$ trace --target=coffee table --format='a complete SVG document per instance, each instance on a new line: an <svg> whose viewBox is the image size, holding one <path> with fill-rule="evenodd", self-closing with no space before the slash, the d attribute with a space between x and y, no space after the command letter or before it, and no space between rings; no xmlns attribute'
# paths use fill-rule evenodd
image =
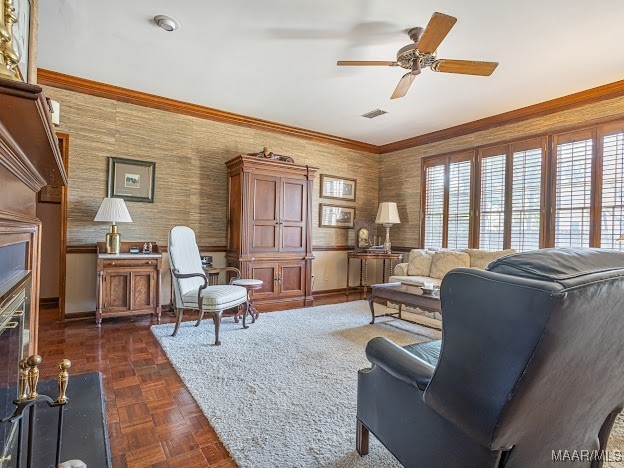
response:
<svg viewBox="0 0 624 468"><path fill-rule="evenodd" d="M397 282L397 283L376 284L371 286L371 294L369 297L369 304L372 316L371 324L375 324L374 301L379 299L398 304L399 308L397 313L390 313L379 316L395 316L401 320L405 320L401 315L403 305L424 309L432 311L441 312L441 304L438 290L433 294L424 294L420 287Z"/></svg>

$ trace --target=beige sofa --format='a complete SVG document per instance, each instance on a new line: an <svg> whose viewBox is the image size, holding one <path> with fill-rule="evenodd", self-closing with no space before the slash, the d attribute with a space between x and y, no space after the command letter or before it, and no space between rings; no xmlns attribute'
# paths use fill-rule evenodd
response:
<svg viewBox="0 0 624 468"><path fill-rule="evenodd" d="M426 283L432 283L437 286L441 285L442 277L452 269L463 267L485 269L493 261L505 255L516 253L513 249L490 251L478 249L448 250L412 249L409 254L407 263L401 263L396 265L392 276L389 277L389 282L398 282L422 287ZM441 320L441 315L437 312L425 311L408 307L403 308L408 312L427 317L431 319ZM388 303L389 307L396 308L397 306ZM424 324L432 326L429 322Z"/></svg>

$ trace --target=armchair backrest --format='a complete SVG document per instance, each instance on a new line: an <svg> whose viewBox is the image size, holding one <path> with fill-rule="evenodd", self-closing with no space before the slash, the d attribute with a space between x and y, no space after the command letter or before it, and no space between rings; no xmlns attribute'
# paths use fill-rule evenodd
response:
<svg viewBox="0 0 624 468"><path fill-rule="evenodd" d="M171 270L177 269L178 272L183 274L196 273L204 273L201 262L200 253L196 241L195 233L191 228L183 226L176 226L169 231L168 242L168 251ZM189 292L197 292L199 288L203 285L203 279L198 277L183 279L177 279L172 275L176 297L176 301L179 301L183 295Z"/></svg>
<svg viewBox="0 0 624 468"><path fill-rule="evenodd" d="M624 339L624 254L593 249L545 249L501 258L490 265L487 271L460 269L448 273L442 282L443 340L439 363L424 396L425 402L440 414L487 447L496 450L511 449L506 466L531 466L537 460L550 460L554 450L603 450L616 412L624 406Z"/></svg>

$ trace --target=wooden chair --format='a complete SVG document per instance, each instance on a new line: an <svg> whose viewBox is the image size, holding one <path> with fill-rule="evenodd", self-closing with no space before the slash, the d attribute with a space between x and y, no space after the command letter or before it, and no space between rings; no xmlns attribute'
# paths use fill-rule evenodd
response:
<svg viewBox="0 0 624 468"><path fill-rule="evenodd" d="M240 272L237 268L211 269L208 273L209 279L203 269L194 231L188 227L182 226L176 226L169 232L168 249L174 294L174 305L176 309L177 321L172 336L176 336L181 323L184 309L191 309L198 310L199 317L195 326L199 326L205 312L210 313L213 319L215 328L215 345L220 345L219 333L222 311L232 308L245 307L245 312L243 316L243 328L248 328L245 318L248 306L247 293L245 287L230 285L216 285L220 271L235 273L240 277Z"/></svg>

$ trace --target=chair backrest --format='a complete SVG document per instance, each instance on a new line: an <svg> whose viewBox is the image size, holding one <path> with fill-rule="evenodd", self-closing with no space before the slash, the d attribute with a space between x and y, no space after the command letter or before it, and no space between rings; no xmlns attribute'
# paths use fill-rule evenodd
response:
<svg viewBox="0 0 624 468"><path fill-rule="evenodd" d="M201 262L200 253L196 241L195 233L191 228L183 226L176 226L169 231L168 242L168 249L171 272L175 269L180 273L184 274L195 273L204 273ZM172 276L176 297L176 302L180 301L182 296L192 291L197 292L204 282L202 278L198 277L183 279L176 279L172 272Z"/></svg>
<svg viewBox="0 0 624 468"><path fill-rule="evenodd" d="M461 429L492 449L501 450L511 449L505 466L541 466L551 462L553 452L603 449L616 412L624 406L624 333L624 253L587 249L545 249L504 257L492 263L486 271L459 269L446 274L441 286L443 340L439 363L424 398L426 403ZM590 466L589 462L578 466Z"/></svg>

